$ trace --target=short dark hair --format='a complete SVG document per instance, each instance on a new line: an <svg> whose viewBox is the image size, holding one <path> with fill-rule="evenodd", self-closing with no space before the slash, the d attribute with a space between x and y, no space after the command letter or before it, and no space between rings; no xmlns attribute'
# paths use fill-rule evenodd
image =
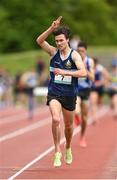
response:
<svg viewBox="0 0 117 180"><path fill-rule="evenodd" d="M78 44L77 48L81 47L85 47L83 48L87 49L87 43L82 41L81 40Z"/></svg>
<svg viewBox="0 0 117 180"><path fill-rule="evenodd" d="M71 33L70 34L70 29L68 27L64 26L60 26L53 31L53 35L55 36L59 35L64 34L67 40L69 38Z"/></svg>

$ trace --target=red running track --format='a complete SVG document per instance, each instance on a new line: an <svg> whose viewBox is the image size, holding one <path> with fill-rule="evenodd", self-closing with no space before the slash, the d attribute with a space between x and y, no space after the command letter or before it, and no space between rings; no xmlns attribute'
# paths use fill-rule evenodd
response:
<svg viewBox="0 0 117 180"><path fill-rule="evenodd" d="M72 165L66 165L64 162L64 158L62 158L62 166L58 168L54 168L52 164L52 159L54 151L53 142L51 132L51 119L48 107L44 106L39 108L35 111L34 120L28 120L26 110L22 109L17 109L3 110L0 114L0 179L10 179L8 180L17 179L102 179L115 179L117 176L117 121L112 119L112 115L109 109L104 109L99 112L98 122L95 126L91 124L91 122L89 119L89 125L87 129L87 140L88 144L87 148L81 148L79 145L79 133L80 129L79 127L75 127L74 135L72 143L73 159ZM64 155L64 138L62 140L61 145L62 152ZM63 122L61 120L61 126L62 138L63 138Z"/></svg>

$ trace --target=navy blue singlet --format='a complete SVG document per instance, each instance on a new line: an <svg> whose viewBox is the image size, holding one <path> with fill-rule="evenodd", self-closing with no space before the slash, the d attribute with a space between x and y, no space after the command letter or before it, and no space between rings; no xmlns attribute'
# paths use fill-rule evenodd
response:
<svg viewBox="0 0 117 180"><path fill-rule="evenodd" d="M54 68L58 68L71 71L77 70L77 68L73 60L72 61L72 57L71 55L73 51L72 49L67 59L63 60L61 59L59 49L57 52L52 58L50 62L50 81L48 87L48 93L51 94L63 96L75 96L77 92L77 78L70 76L55 75L53 72L54 70Z"/></svg>

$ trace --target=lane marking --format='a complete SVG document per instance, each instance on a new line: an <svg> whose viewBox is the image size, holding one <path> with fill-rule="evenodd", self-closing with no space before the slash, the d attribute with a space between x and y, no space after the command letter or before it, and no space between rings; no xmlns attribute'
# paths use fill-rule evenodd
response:
<svg viewBox="0 0 117 180"><path fill-rule="evenodd" d="M0 125L4 125L7 124L17 121L21 120L20 121L28 118L28 113L26 112L21 113L23 112L18 113L20 112L17 113L18 115L14 115L6 118L2 118L2 121L0 121ZM20 114L20 117L19 115Z"/></svg>
<svg viewBox="0 0 117 180"><path fill-rule="evenodd" d="M22 173L31 166L43 158L48 154L54 150L54 146L52 146L49 148L41 154L36 158L27 164L21 169L13 175L12 176L7 179L9 180L14 180L14 178L15 178ZM103 110L99 112L99 114L98 118L100 118L104 116L108 111L107 107L106 109L105 107ZM80 127L76 127L73 134L73 138L78 132L80 132L81 127L80 129ZM88 121L88 125L89 125L93 122L93 118L90 118ZM65 142L65 138L62 138L60 142L60 144L63 144Z"/></svg>
<svg viewBox="0 0 117 180"><path fill-rule="evenodd" d="M29 114L28 111L29 110L25 111L17 112L18 113L12 116L10 114L10 117L1 118L0 125L4 125L7 124L17 121L21 120L19 121L23 120L28 119ZM46 107L45 109L35 109L34 112L34 118L36 114L37 115L40 113L44 114L42 113L47 111ZM20 113L20 117L19 115Z"/></svg>
<svg viewBox="0 0 117 180"><path fill-rule="evenodd" d="M40 160L48 154L54 150L54 146L52 146L43 153L36 158L25 166L19 171L15 174L9 178L8 179L8 180L12 180L22 173L24 171L34 164L38 161ZM62 138L60 144L63 144L65 142L65 138ZM77 131L76 130L75 128L75 132L73 136L77 133L78 130L79 133L80 129L78 126Z"/></svg>
<svg viewBox="0 0 117 180"><path fill-rule="evenodd" d="M36 129L44 126L50 123L51 123L51 117L44 119L41 121L35 123L31 125L20 129L8 134L1 137L0 138L0 142L3 142L7 140L11 139L20 135L22 135L26 133Z"/></svg>

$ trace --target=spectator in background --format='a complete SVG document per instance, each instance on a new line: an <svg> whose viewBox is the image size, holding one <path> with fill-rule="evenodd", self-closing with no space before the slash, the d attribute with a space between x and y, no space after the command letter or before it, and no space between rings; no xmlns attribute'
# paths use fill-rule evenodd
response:
<svg viewBox="0 0 117 180"><path fill-rule="evenodd" d="M28 118L31 119L33 118L34 108L35 107L34 100L34 96L33 91L36 86L38 86L38 78L37 73L33 70L28 71L23 73L17 73L14 81L14 87L15 99L15 103L18 103L18 105L24 105L28 106L28 116L29 114Z"/></svg>
<svg viewBox="0 0 117 180"><path fill-rule="evenodd" d="M7 70L1 68L0 71L0 105L2 108L8 106L12 104L12 85L13 81L11 76L9 74Z"/></svg>
<svg viewBox="0 0 117 180"><path fill-rule="evenodd" d="M19 72L15 75L14 82L14 98L15 104L19 103L20 101L20 95L23 91L23 87L22 87L20 82L22 81L20 81L22 74L23 73Z"/></svg>
<svg viewBox="0 0 117 180"><path fill-rule="evenodd" d="M29 119L32 119L33 118L34 108L34 96L33 92L34 88L38 85L38 81L37 74L35 71L31 70L31 71L26 72L23 74L22 75L20 79L20 83L23 88L24 93L27 95L28 99L28 105Z"/></svg>
<svg viewBox="0 0 117 180"><path fill-rule="evenodd" d="M71 38L70 43L70 47L75 50L77 50L78 44L80 42L80 38L77 36L75 35Z"/></svg>
<svg viewBox="0 0 117 180"><path fill-rule="evenodd" d="M40 76L43 72L45 69L45 64L43 60L44 59L39 58L36 64L36 71L39 75Z"/></svg>
<svg viewBox="0 0 117 180"><path fill-rule="evenodd" d="M46 66L45 62L41 59L40 58L37 62L36 67L36 71L38 76L39 82L39 86L43 87L47 87L49 82L49 78Z"/></svg>

